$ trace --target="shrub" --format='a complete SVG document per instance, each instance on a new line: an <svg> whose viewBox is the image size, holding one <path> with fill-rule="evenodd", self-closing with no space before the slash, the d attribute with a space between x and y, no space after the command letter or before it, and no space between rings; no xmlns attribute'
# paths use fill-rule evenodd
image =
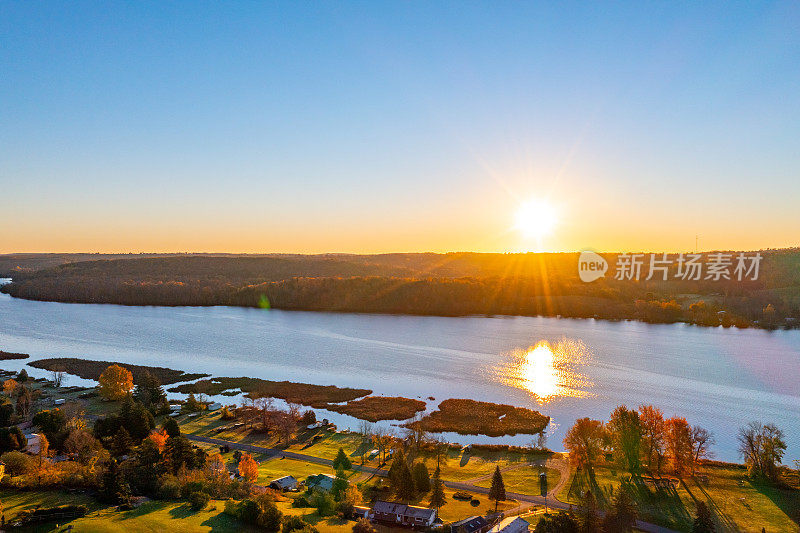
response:
<svg viewBox="0 0 800 533"><path fill-rule="evenodd" d="M1 455L0 460L5 463L7 473L12 476L23 475L33 470L34 466L32 457L20 451L11 451Z"/></svg>
<svg viewBox="0 0 800 533"><path fill-rule="evenodd" d="M303 494L294 499L292 506L299 508L307 508L312 507L308 494Z"/></svg>
<svg viewBox="0 0 800 533"><path fill-rule="evenodd" d="M49 521L54 519L67 518L74 518L86 516L87 511L86 506L80 505L66 505L64 506L45 508L40 508L32 510L25 510L18 513L17 519L24 524L30 524Z"/></svg>
<svg viewBox="0 0 800 533"><path fill-rule="evenodd" d="M365 518L360 518L352 528L353 533L375 533L375 530L369 520Z"/></svg>
<svg viewBox="0 0 800 533"><path fill-rule="evenodd" d="M329 516L333 514L335 505L335 502L332 496L328 493L321 491L314 491L311 497L311 503L313 507L317 509L318 514L321 516Z"/></svg>
<svg viewBox="0 0 800 533"><path fill-rule="evenodd" d="M192 492L189 496L189 500L190 506L193 511L197 511L201 510L206 507L209 502L211 498L209 494L203 491Z"/></svg>
<svg viewBox="0 0 800 533"><path fill-rule="evenodd" d="M161 499L170 500L176 500L181 498L181 487L180 483L176 477L171 475L164 475L158 490L158 494Z"/></svg>
<svg viewBox="0 0 800 533"><path fill-rule="evenodd" d="M458 491L454 493L453 498L459 500L465 501L469 501L472 499L472 495L470 493L462 491Z"/></svg>
<svg viewBox="0 0 800 533"><path fill-rule="evenodd" d="M293 515L285 517L281 531L281 533L288 533L301 531L305 533L316 533L318 530L303 520L300 516Z"/></svg>

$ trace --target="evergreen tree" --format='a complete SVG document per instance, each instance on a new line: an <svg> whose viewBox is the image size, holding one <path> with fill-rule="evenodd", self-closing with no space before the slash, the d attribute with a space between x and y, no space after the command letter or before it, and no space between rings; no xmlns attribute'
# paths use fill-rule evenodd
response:
<svg viewBox="0 0 800 533"><path fill-rule="evenodd" d="M697 514L692 527L692 533L716 533L715 524L711 513L706 503L702 501L698 501L697 506Z"/></svg>
<svg viewBox="0 0 800 533"><path fill-rule="evenodd" d="M181 433L179 426L174 418L167 418L162 425L162 427L166 432L169 437L180 437Z"/></svg>
<svg viewBox="0 0 800 533"><path fill-rule="evenodd" d="M587 491L584 496L583 501L583 511L581 517L581 521L582 531L586 533L599 533L601 530L601 524L598 509L597 502L592 491Z"/></svg>
<svg viewBox="0 0 800 533"><path fill-rule="evenodd" d="M389 479L392 484L396 484L398 475L401 465L405 464L405 457L402 450L398 450L393 457L393 461L388 471L388 475Z"/></svg>
<svg viewBox="0 0 800 533"><path fill-rule="evenodd" d="M395 484L395 491L399 499L407 502L414 499L415 493L414 480L407 462L403 460L397 473L397 480Z"/></svg>
<svg viewBox="0 0 800 533"><path fill-rule="evenodd" d="M632 532L637 519L638 513L634 500L626 489L622 488L616 493L612 508L606 515L603 524L605 533L623 533Z"/></svg>
<svg viewBox="0 0 800 533"><path fill-rule="evenodd" d="M112 441L111 450L114 455L119 457L125 455L129 452L131 445L131 438L129 433L122 425L114 436Z"/></svg>
<svg viewBox="0 0 800 533"><path fill-rule="evenodd" d="M22 368L19 372L17 376L16 381L23 383L27 382L28 378L28 374L26 370L27 369Z"/></svg>
<svg viewBox="0 0 800 533"><path fill-rule="evenodd" d="M503 478L498 465L493 475L489 495L489 499L494 500L496 504L495 508L495 512L497 511L498 503L501 501L505 501L506 496Z"/></svg>
<svg viewBox="0 0 800 533"><path fill-rule="evenodd" d="M345 453L341 446L333 462L333 467L337 472L341 470L347 470L352 468L352 464L350 460Z"/></svg>
<svg viewBox="0 0 800 533"><path fill-rule="evenodd" d="M161 384L155 376L148 371L144 371L140 377L139 381L135 387L133 392L134 398L154 414L158 414L168 410L168 404L166 394Z"/></svg>
<svg viewBox="0 0 800 533"><path fill-rule="evenodd" d="M580 529L578 522L571 513L563 512L553 515L545 515L540 518L534 530L534 533L578 533Z"/></svg>
<svg viewBox="0 0 800 533"><path fill-rule="evenodd" d="M441 478L440 468L437 466L431 482L431 490L430 505L438 510L441 506L445 504L444 484Z"/></svg>
<svg viewBox="0 0 800 533"><path fill-rule="evenodd" d="M417 494L427 494L431 489L431 482L429 473L424 463L418 462L413 465L412 472L412 477L413 475L415 489Z"/></svg>

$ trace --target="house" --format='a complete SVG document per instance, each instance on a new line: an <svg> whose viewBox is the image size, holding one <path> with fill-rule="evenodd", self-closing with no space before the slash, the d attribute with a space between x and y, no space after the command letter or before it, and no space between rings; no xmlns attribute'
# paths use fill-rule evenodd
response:
<svg viewBox="0 0 800 533"><path fill-rule="evenodd" d="M170 407L170 411L173 413L178 413L181 411L182 407L182 405L178 404L171 404Z"/></svg>
<svg viewBox="0 0 800 533"><path fill-rule="evenodd" d="M489 533L527 533L529 530L529 523L523 519L517 516L517 517L507 517L494 527L490 529Z"/></svg>
<svg viewBox="0 0 800 533"><path fill-rule="evenodd" d="M56 406L64 405L65 403L65 399L61 398L59 399L55 399L52 403Z"/></svg>
<svg viewBox="0 0 800 533"><path fill-rule="evenodd" d="M491 523L482 516L473 516L453 523L451 525L452 533L485 533L491 529Z"/></svg>
<svg viewBox="0 0 800 533"><path fill-rule="evenodd" d="M437 510L408 505L402 503L388 502L378 500L372 508L373 519L377 521L395 525L424 528L431 527L437 518Z"/></svg>
<svg viewBox="0 0 800 533"><path fill-rule="evenodd" d="M277 490L286 491L293 491L297 489L298 485L298 480L290 475L269 481L269 487Z"/></svg>
<svg viewBox="0 0 800 533"><path fill-rule="evenodd" d="M37 456L40 452L40 435L35 433L32 434L26 434L25 436L27 441L26 446L26 452Z"/></svg>
<svg viewBox="0 0 800 533"><path fill-rule="evenodd" d="M306 486L310 489L319 490L325 492L331 492L336 477L329 474L320 473L320 474L309 476L306 481Z"/></svg>

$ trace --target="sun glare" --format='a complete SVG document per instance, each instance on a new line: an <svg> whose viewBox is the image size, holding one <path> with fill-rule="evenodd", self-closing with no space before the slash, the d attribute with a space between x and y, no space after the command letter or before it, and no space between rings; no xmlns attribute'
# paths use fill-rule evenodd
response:
<svg viewBox="0 0 800 533"><path fill-rule="evenodd" d="M516 222L515 227L526 237L540 239L550 234L555 227L558 221L556 211L553 206L544 201L538 200L531 200L521 205L516 212Z"/></svg>

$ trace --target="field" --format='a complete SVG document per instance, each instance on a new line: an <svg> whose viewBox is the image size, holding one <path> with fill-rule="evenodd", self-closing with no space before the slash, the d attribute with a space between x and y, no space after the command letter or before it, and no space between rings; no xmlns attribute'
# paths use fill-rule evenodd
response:
<svg viewBox="0 0 800 533"><path fill-rule="evenodd" d="M371 390L364 389L342 388L331 385L327 386L281 381L280 382L248 377L220 377L211 379L204 379L191 384L183 384L170 389L171 392L190 393L200 393L212 395L223 394L227 391L234 390L240 390L252 398L267 397L278 398L303 405L318 408L326 408L329 403L337 403L349 401L370 394Z"/></svg>
<svg viewBox="0 0 800 533"><path fill-rule="evenodd" d="M142 375L146 371L151 373L164 385L183 381L187 381L207 376L209 374L192 374L177 370L161 367L152 367L106 361L97 361L74 358L50 358L33 361L28 365L39 369L63 371L87 379L97 380L105 369L109 366L115 364L125 367L131 372L135 383L139 381Z"/></svg>
<svg viewBox="0 0 800 533"><path fill-rule="evenodd" d="M588 476L583 472L573 472L569 481L559 495L559 500L580 504L584 490L592 490L601 507L607 507L623 483L628 483L638 502L642 519L683 531L688 531L696 511L695 501L705 501L715 516L720 531L760 531L763 526L770 532L797 532L800 521L800 490L784 490L756 484L746 477L744 469L733 466L715 466L706 468L708 483L690 477L670 488L657 489L637 478L628 481L631 476L603 467L594 468L594 476Z"/></svg>
<svg viewBox="0 0 800 533"><path fill-rule="evenodd" d="M475 435L479 434L496 437L505 435L528 434L536 434L543 430L549 422L549 417L543 415L536 411L507 405L476 401L467 399L449 399L441 402L437 411L432 412L421 420L406 424L409 428L419 426L429 432L456 432L463 435Z"/></svg>
<svg viewBox="0 0 800 533"><path fill-rule="evenodd" d="M369 397L351 401L341 405L329 405L326 409L345 414L364 420L375 422L383 420L405 420L414 416L417 412L425 410L427 404L423 401L400 397Z"/></svg>

